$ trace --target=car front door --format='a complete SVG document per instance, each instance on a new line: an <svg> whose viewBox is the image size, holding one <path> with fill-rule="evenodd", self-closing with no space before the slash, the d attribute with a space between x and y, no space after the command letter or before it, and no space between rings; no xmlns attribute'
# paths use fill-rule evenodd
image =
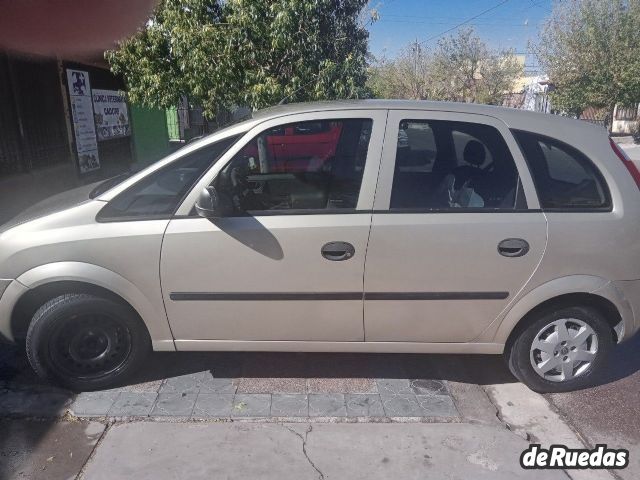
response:
<svg viewBox="0 0 640 480"><path fill-rule="evenodd" d="M386 110L373 111L339 111L292 115L261 123L245 135L196 185L167 227L162 247L161 274L163 295L169 320L178 348L213 348L212 343L231 345L228 341L284 342L307 341L328 342L363 341L363 288L364 262L370 226L372 206L384 135ZM199 217L192 212L199 190L210 185L214 186L225 209L224 217L213 220ZM292 128L300 135L311 131L309 141L298 146L295 161L280 157L272 139ZM329 158L319 158L313 139L319 121L329 131L341 130L333 153Z"/></svg>
<svg viewBox="0 0 640 480"><path fill-rule="evenodd" d="M540 262L546 245L547 231L545 215L540 211L532 182L523 158L508 128L499 120L483 115L412 111L390 111L367 256L365 280L365 337L367 341L398 342L470 342L481 334L526 284Z"/></svg>

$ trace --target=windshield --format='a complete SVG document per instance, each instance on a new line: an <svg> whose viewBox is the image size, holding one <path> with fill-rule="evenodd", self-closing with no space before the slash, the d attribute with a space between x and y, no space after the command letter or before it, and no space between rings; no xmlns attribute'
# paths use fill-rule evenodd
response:
<svg viewBox="0 0 640 480"><path fill-rule="evenodd" d="M142 168L134 168L129 171L110 178L100 183L90 192L89 197L91 199L97 198L108 191L139 172L151 167L156 163L162 160L161 158L155 162ZM251 120L252 116L251 112L249 112L221 126L209 134L202 136L194 137L179 148L172 154L180 153L184 148L192 146L195 143L210 137L210 136L219 134L225 130L246 121Z"/></svg>
<svg viewBox="0 0 640 480"><path fill-rule="evenodd" d="M100 213L98 217L103 220L127 217L135 218L146 217L163 217L172 215L184 197L203 173L217 161L237 140L240 136L234 136L226 138L193 151L174 161L141 179L129 188L115 197ZM125 179L111 179L119 183Z"/></svg>

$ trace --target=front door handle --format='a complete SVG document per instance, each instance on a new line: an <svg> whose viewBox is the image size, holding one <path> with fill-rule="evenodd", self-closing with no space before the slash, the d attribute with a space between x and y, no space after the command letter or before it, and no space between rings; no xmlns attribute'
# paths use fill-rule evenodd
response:
<svg viewBox="0 0 640 480"><path fill-rule="evenodd" d="M523 239L517 238L509 238L502 241L498 244L498 251L502 256L509 257L519 257L524 255L528 252L530 247L527 241Z"/></svg>
<svg viewBox="0 0 640 480"><path fill-rule="evenodd" d="M336 241L338 242L330 242L326 244L322 247L321 252L322 256L327 259L333 261L338 261L347 260L353 257L355 253L355 249L353 245L347 242Z"/></svg>

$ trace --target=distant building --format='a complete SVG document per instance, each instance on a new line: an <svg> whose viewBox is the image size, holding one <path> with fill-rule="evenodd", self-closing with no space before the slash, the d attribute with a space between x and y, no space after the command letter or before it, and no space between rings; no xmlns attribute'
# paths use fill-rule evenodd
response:
<svg viewBox="0 0 640 480"><path fill-rule="evenodd" d="M612 133L622 135L638 135L640 132L640 104L628 107L625 107L621 105L617 105L614 110L612 128Z"/></svg>

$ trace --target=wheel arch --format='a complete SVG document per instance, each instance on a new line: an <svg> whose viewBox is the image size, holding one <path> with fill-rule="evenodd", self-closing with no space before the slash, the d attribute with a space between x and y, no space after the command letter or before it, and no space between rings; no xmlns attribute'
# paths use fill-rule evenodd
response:
<svg viewBox="0 0 640 480"><path fill-rule="evenodd" d="M611 301L599 295L591 293L571 293L557 296L546 301L533 308L518 322L509 335L505 344L505 351L509 351L513 343L519 334L540 314L545 312L567 307L579 305L592 308L601 313L611 328L611 332L614 342L618 342L618 335L614 327L620 322L621 318L617 308Z"/></svg>
<svg viewBox="0 0 640 480"><path fill-rule="evenodd" d="M135 285L117 273L100 266L78 262L58 262L37 267L24 273L18 277L17 281L28 289L16 300L11 315L11 328L14 338L23 338L32 316L39 307L48 300L64 293L88 293L116 300L130 307L140 318L149 332L155 350L175 350L164 307L159 308L153 305Z"/></svg>
<svg viewBox="0 0 640 480"><path fill-rule="evenodd" d="M506 314L496 330L494 341L504 343L507 352L514 339L529 323L537 314L546 310L579 305L588 306L599 311L611 326L614 341L618 342L624 337L625 325L633 325L633 314L629 304L622 294L611 282L599 277L582 275L576 275L556 279L539 286L532 290L516 301Z"/></svg>

